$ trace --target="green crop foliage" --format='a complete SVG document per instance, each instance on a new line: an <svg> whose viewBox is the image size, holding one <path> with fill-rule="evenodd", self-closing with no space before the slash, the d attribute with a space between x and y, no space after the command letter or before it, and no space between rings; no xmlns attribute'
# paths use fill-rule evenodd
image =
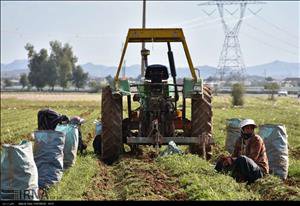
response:
<svg viewBox="0 0 300 206"><path fill-rule="evenodd" d="M299 159L295 160L297 159L290 159L289 162L289 171L288 173L290 177L294 177L298 179L299 180L300 180L300 161ZM299 186L300 186L300 182L299 181Z"/></svg>
<svg viewBox="0 0 300 206"><path fill-rule="evenodd" d="M282 182L279 178L271 175L269 175L265 177L256 181L253 185L247 187L251 190L257 192L261 195L261 199L266 200L295 200L299 201L300 199L300 188L298 187L293 187L285 185Z"/></svg>
<svg viewBox="0 0 300 206"><path fill-rule="evenodd" d="M56 101L34 100L34 92L32 100L9 99L1 98L1 144L8 143L17 144L24 139L32 140L31 133L37 129L37 114L40 109L47 107L70 117L76 115L80 116L87 121L82 127L83 140L89 147L86 155L78 155L75 166L64 172L61 182L51 188L48 194L50 199L55 200L186 200L299 200L300 168L300 129L300 121L299 117L300 111L300 99L290 97L278 98L274 101L269 101L267 95L254 96L244 95L244 106L234 107L231 104L233 98L229 95L214 96L212 100L213 114L213 136L217 145L213 148L213 158L208 163L195 155L186 155L180 156L176 155L168 156L157 161L147 161L134 157L122 157L119 162L111 166L103 165L93 154L92 140L95 134L95 127L94 120L101 117L101 94L94 94L94 100L89 100L90 94L86 95L86 99L80 100L62 100ZM232 118L253 118L258 125L269 123L276 124L284 124L287 130L289 146L289 166L288 181L284 182L278 178L270 175L249 186L235 182L230 176L217 173L213 169L216 158L222 153L229 154L224 150L226 135L226 120ZM125 97L124 100L123 118L127 117L127 102ZM191 118L190 100L187 100L187 118ZM144 154L152 150L143 146ZM134 102L133 109L138 108L138 103ZM184 151L187 146L180 146ZM178 105L183 104L180 99Z"/></svg>
<svg viewBox="0 0 300 206"><path fill-rule="evenodd" d="M97 163L91 154L84 156L77 156L76 162L74 166L65 171L61 180L58 184L54 185L49 189L48 194L48 200L81 200L84 193L92 182L91 183L92 178L98 171Z"/></svg>
<svg viewBox="0 0 300 206"><path fill-rule="evenodd" d="M234 179L229 176L222 174L216 172L213 165L195 155L187 154L189 155L173 155L165 157L158 159L159 164L164 168L174 175L178 176L181 186L185 191L188 195L189 200L256 200L260 198L259 194L251 192L245 188L244 184L236 183Z"/></svg>

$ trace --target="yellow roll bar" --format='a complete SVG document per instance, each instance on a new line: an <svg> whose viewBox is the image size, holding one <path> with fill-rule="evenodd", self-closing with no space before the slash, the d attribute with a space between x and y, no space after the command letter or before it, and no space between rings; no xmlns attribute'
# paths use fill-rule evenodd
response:
<svg viewBox="0 0 300 206"><path fill-rule="evenodd" d="M183 32L184 31L180 28L132 28L128 30L128 32L126 40L122 53L117 72L114 78L114 79L117 83L119 77L119 73L120 73L124 58L128 44L129 43L151 42L181 42L183 46L185 53L193 79L194 79L196 82L197 78L195 71L187 45Z"/></svg>

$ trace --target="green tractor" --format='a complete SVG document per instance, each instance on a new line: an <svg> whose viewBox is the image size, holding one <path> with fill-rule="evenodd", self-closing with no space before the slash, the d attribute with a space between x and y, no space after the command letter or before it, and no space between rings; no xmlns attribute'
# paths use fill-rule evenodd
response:
<svg viewBox="0 0 300 206"><path fill-rule="evenodd" d="M182 29L178 28L172 28L158 29L148 28L146 29L129 29L117 72L114 78L114 85L108 86L102 89L101 116L102 125L101 142L101 160L107 164L111 164L115 162L124 151L124 144L128 144L133 152L138 150L140 145L152 145L156 147L167 144L172 141L179 145L189 145L189 151L194 154L198 154L208 159L211 157L212 146L213 142L212 135L212 122L211 89L203 85L202 80L196 75ZM128 43L138 43L141 42L166 42L168 47L169 71L166 66L158 64L148 65L147 57L149 50L144 49L141 52L146 68L143 83L138 83L130 84L127 79L119 79L119 75L122 66ZM176 83L176 72L173 54L171 50L171 42L181 42L185 52L191 73L192 78L184 78L183 83L179 84ZM191 105L191 120L186 117L186 107L189 102ZM123 118L123 102L127 105L128 114L126 118ZM132 110L132 101L139 102L139 108ZM182 104L178 106L180 95L182 98ZM127 101L122 102L124 95ZM168 78L170 73L172 78Z"/></svg>

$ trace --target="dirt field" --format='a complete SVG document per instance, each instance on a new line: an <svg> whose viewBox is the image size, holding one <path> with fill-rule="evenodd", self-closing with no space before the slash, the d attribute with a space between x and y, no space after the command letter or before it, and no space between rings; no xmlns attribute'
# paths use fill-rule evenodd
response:
<svg viewBox="0 0 300 206"><path fill-rule="evenodd" d="M37 92L32 93L28 92L29 93L21 92L1 92L1 99L10 99L12 98L22 100L27 100L46 101L100 101L101 95L102 94L96 93L91 94L87 93L79 93L81 92L75 93L53 93L43 92L35 93Z"/></svg>

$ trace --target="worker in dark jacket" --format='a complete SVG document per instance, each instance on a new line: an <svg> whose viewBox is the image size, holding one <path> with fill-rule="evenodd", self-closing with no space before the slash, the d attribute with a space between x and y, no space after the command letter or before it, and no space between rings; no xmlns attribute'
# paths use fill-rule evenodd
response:
<svg viewBox="0 0 300 206"><path fill-rule="evenodd" d="M253 119L246 119L241 122L240 126L241 130L241 136L236 142L233 154L231 156L227 157L222 156L217 163L216 168L217 171L226 170L230 170L232 175L238 182L242 182L247 181L249 184L269 173L269 168L265 145L262 138L258 135L254 133L254 129L257 127Z"/></svg>

